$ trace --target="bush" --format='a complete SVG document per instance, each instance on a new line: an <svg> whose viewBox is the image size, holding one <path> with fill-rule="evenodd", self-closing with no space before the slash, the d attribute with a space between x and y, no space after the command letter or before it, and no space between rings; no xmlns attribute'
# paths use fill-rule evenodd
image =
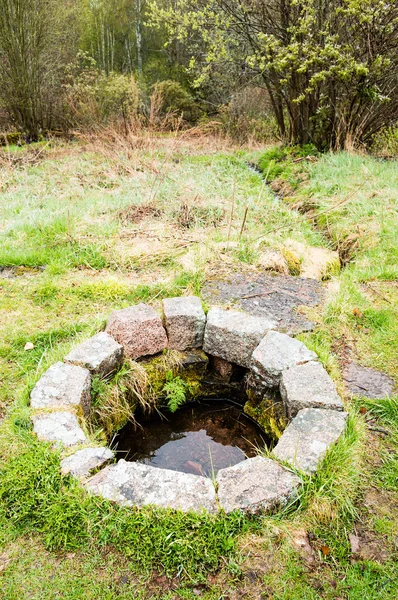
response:
<svg viewBox="0 0 398 600"><path fill-rule="evenodd" d="M277 138L277 125L270 109L268 96L263 88L247 86L235 94L234 94L230 102L220 108L220 115L223 131L233 139L241 143L256 142L274 142Z"/></svg>
<svg viewBox="0 0 398 600"><path fill-rule="evenodd" d="M155 84L154 89L154 94L158 96L159 100L160 110L163 114L172 113L176 113L186 121L194 123L198 120L201 115L201 112L199 107L192 97L182 86L179 82L171 80L165 80Z"/></svg>
<svg viewBox="0 0 398 600"><path fill-rule="evenodd" d="M131 122L137 115L139 100L139 88L133 76L114 73L107 74L97 69L95 60L80 51L75 62L68 68L68 82L64 85L67 122L68 126L92 129L99 125L122 124L126 130Z"/></svg>
<svg viewBox="0 0 398 600"><path fill-rule="evenodd" d="M383 129L375 139L372 148L373 152L379 155L384 156L398 157L398 124L393 125L393 126Z"/></svg>

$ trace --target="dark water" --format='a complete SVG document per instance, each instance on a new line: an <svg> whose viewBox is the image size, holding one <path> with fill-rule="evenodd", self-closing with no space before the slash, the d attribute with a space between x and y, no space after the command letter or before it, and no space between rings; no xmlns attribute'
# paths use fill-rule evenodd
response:
<svg viewBox="0 0 398 600"><path fill-rule="evenodd" d="M175 414L165 413L162 418L158 415L146 422L141 421L142 429L129 424L121 430L116 440L118 457L130 461L136 461L161 468L208 476L215 474L221 469L233 465L257 454L256 449L265 447L269 442L262 429L243 413L239 407L225 401L208 400L191 404L181 408Z"/></svg>

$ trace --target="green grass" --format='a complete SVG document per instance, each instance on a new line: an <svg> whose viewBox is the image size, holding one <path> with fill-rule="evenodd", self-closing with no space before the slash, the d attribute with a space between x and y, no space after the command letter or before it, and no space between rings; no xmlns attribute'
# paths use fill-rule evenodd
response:
<svg viewBox="0 0 398 600"><path fill-rule="evenodd" d="M396 192L397 164L346 153L318 155L314 161L297 160L314 153L309 149L271 149L261 158L262 152L177 144L175 148L157 143L136 151L119 148L117 152L75 145L50 147L36 164L24 163L25 148L17 149L18 162L0 172L0 266L9 276L0 278L0 409L9 414L0 427L0 594L5 600L65 598L172 600L177 598L213 600L242 597L252 600L266 597L284 600L332 598L379 598L385 600L396 597L397 566L394 542L398 528L398 478L397 398L377 401L345 397L350 416L346 435L333 447L315 477L305 477L299 499L274 516L248 520L239 515L195 515L157 509L125 509L87 495L74 480L59 476L59 456L32 436L27 406L29 391L48 366L62 358L75 344L102 329L111 310L143 301L158 308L161 297L200 293L204 281L222 271L255 268L263 251L280 249L288 238L308 245L348 250L349 263L325 285L325 303L305 311L316 324L316 329L299 337L316 352L343 394L342 367L347 353L363 365L380 368L398 381L397 214ZM348 534L363 526L381 553L374 558L352 557ZM292 197L283 200L264 185L262 177L247 168L247 162L259 160L269 180L286 178ZM309 567L292 541L297 528L310 533L316 563ZM161 216L147 216L137 223L124 218L129 208L154 204ZM376 441L367 428L370 421L389 432ZM312 205L317 219L308 220L305 213L291 208ZM251 567L251 561L261 557L263 567ZM367 496L377 494L370 512ZM245 233L239 235L247 206ZM27 341L33 342L34 350L23 350ZM219 252L229 237L230 250Z"/></svg>

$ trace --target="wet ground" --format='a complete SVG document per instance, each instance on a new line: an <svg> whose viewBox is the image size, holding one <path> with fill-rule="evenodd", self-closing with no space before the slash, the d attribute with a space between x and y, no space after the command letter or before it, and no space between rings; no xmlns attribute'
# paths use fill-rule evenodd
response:
<svg viewBox="0 0 398 600"><path fill-rule="evenodd" d="M257 454L258 448L263 448L269 444L267 436L258 425L242 412L239 407L224 400L209 400L189 404L181 408L175 414L167 413L154 415L152 419L146 422L141 421L142 428L137 428L130 422L120 432L116 440L118 457L130 461L135 461L161 468L211 477L221 469L231 466Z"/></svg>
<svg viewBox="0 0 398 600"><path fill-rule="evenodd" d="M277 322L277 330L292 334L314 329L314 324L297 311L299 306L316 306L322 301L323 291L321 284L316 280L290 276L273 276L235 272L225 278L210 280L206 282L202 291L203 298L210 304L223 305L229 305L254 315L267 317Z"/></svg>

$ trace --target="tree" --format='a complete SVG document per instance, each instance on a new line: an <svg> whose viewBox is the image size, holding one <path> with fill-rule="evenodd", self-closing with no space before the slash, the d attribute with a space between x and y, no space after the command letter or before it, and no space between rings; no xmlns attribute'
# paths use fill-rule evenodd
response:
<svg viewBox="0 0 398 600"><path fill-rule="evenodd" d="M54 108L61 75L60 71L65 60L65 47L61 42L62 34L59 25L59 3L55 0L0 0L0 99L9 113L14 124L31 140L37 140L41 130L51 128L54 120ZM71 3L70 1L63 6L64 16Z"/></svg>
<svg viewBox="0 0 398 600"><path fill-rule="evenodd" d="M167 27L170 39L184 40L192 50L191 70L195 72L198 84L203 84L214 65L225 69L226 65L245 72L262 81L268 92L280 134L290 142L302 144L313 142L319 147L341 148L360 143L369 143L378 131L398 117L398 5L396 0L190 0L170 1L166 7L156 0L151 3L151 21L157 27Z"/></svg>

